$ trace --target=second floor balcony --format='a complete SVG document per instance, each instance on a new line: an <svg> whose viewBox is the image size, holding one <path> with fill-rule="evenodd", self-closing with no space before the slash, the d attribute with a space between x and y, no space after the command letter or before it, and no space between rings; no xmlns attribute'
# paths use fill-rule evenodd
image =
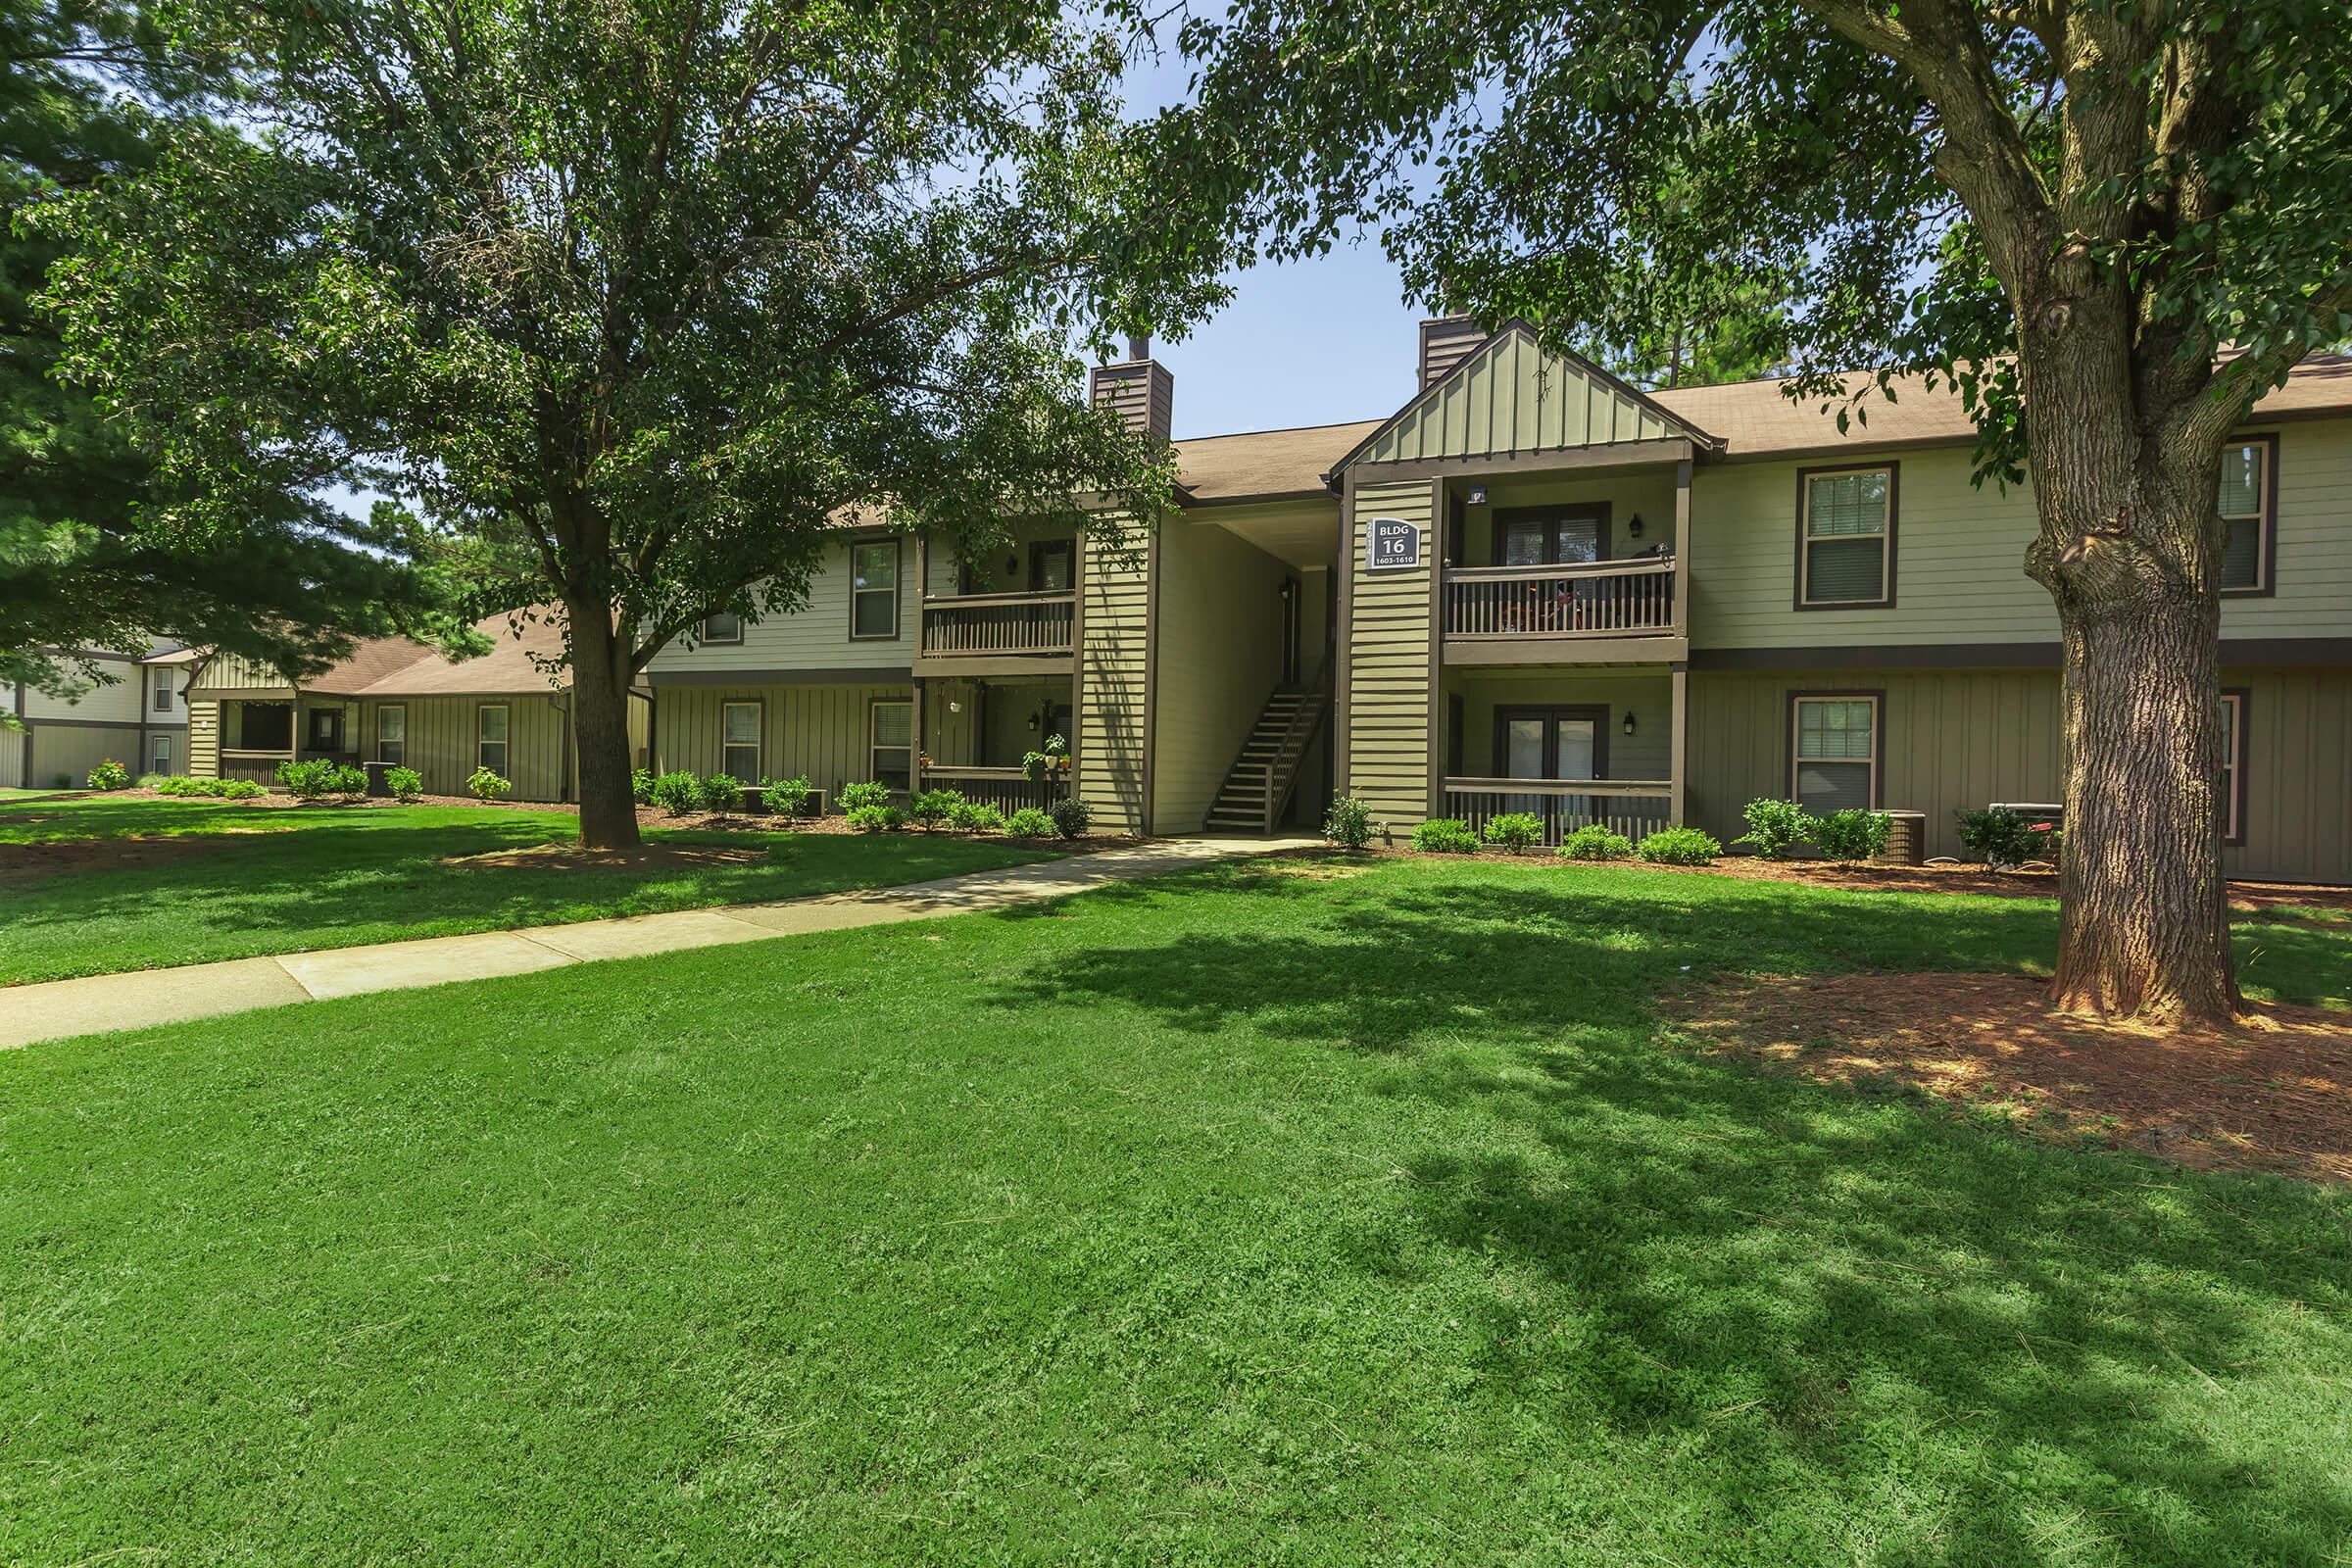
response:
<svg viewBox="0 0 2352 1568"><path fill-rule="evenodd" d="M1073 651L1076 616L1076 594L1068 591L961 594L927 597L921 601L922 631L919 658L926 662L1067 659Z"/></svg>
<svg viewBox="0 0 2352 1568"><path fill-rule="evenodd" d="M1530 566L1456 567L1444 572L1440 617L1448 659L1457 662L1518 662L1519 655L1500 652L1495 645L1548 644L1566 662L1594 657L1681 657L1665 644L1688 642L1673 556L1642 559ZM1630 646L1657 641L1656 649Z"/></svg>

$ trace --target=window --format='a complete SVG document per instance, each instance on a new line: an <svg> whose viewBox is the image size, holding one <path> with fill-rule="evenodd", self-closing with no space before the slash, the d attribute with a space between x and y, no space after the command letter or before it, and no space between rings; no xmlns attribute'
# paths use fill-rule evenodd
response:
<svg viewBox="0 0 2352 1568"><path fill-rule="evenodd" d="M2271 473L2276 447L2272 439L2235 442L2224 450L2218 503L2226 534L2219 586L2226 592L2264 593L2270 589L2271 538L2273 524Z"/></svg>
<svg viewBox="0 0 2352 1568"><path fill-rule="evenodd" d="M2245 839L2242 753L2247 693L2241 690L2223 693L2221 701L2221 714L2223 726L2223 808L2225 841L2241 845Z"/></svg>
<svg viewBox="0 0 2352 1568"><path fill-rule="evenodd" d="M168 712L172 710L173 688L172 670L168 667L155 667L153 671L153 711Z"/></svg>
<svg viewBox="0 0 2352 1568"><path fill-rule="evenodd" d="M728 613L712 613L702 620L699 640L702 645L735 645L743 642L743 621L739 615Z"/></svg>
<svg viewBox="0 0 2352 1568"><path fill-rule="evenodd" d="M1797 608L1886 608L1893 606L1893 539L1895 513L1895 469L1891 466L1855 470L1800 470Z"/></svg>
<svg viewBox="0 0 2352 1568"><path fill-rule="evenodd" d="M308 710L309 723L307 749L316 753L338 755L344 751L344 710L340 706L331 708L313 708Z"/></svg>
<svg viewBox="0 0 2352 1568"><path fill-rule="evenodd" d="M722 772L739 780L755 783L761 779L760 735L761 710L759 702L727 702L722 705Z"/></svg>
<svg viewBox="0 0 2352 1568"><path fill-rule="evenodd" d="M476 763L504 776L508 774L509 742L509 705L484 705L477 709L477 739Z"/></svg>
<svg viewBox="0 0 2352 1568"><path fill-rule="evenodd" d="M869 708L869 770L872 778L902 790L909 788L911 776L911 702L905 700L876 700Z"/></svg>
<svg viewBox="0 0 2352 1568"><path fill-rule="evenodd" d="M226 712L233 715L235 740L231 749L282 753L291 751L293 746L293 709L289 703L238 703L225 705Z"/></svg>
<svg viewBox="0 0 2352 1568"><path fill-rule="evenodd" d="M1793 748L1791 791L1796 803L1815 815L1851 808L1875 808L1879 799L1879 744L1880 699L1874 694L1835 694L1792 698Z"/></svg>
<svg viewBox="0 0 2352 1568"><path fill-rule="evenodd" d="M405 705L391 705L377 709L376 741L376 760L390 764L405 764Z"/></svg>
<svg viewBox="0 0 2352 1568"><path fill-rule="evenodd" d="M170 774L172 765L172 743L169 734L159 734L151 737L150 771L161 774Z"/></svg>
<svg viewBox="0 0 2352 1568"><path fill-rule="evenodd" d="M1498 510L1494 516L1494 564L1503 566L1550 565L1596 563L1605 557L1607 546L1607 515L1605 508L1587 507L1576 509L1550 508Z"/></svg>
<svg viewBox="0 0 2352 1568"><path fill-rule="evenodd" d="M853 546L853 587L850 636L854 639L890 639L898 637L899 598L898 587L899 542L894 539Z"/></svg>
<svg viewBox="0 0 2352 1568"><path fill-rule="evenodd" d="M1038 541L1031 546L1029 590L1039 593L1059 593L1071 591L1073 579L1074 541L1068 540Z"/></svg>

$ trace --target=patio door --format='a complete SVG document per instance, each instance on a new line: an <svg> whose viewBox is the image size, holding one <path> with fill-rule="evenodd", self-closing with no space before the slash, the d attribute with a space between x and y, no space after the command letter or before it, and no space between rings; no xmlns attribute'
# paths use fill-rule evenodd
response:
<svg viewBox="0 0 2352 1568"><path fill-rule="evenodd" d="M1578 706L1499 707L1495 710L1494 755L1502 777L1544 781L1600 779L1606 772L1607 709L1603 706ZM1504 810L1530 812L1547 819L1547 837L1582 824L1592 813L1592 796L1513 795L1505 797Z"/></svg>

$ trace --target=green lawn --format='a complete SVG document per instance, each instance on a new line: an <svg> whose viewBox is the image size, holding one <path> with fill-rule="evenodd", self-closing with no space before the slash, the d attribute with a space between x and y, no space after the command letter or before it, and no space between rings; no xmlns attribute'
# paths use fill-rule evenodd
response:
<svg viewBox="0 0 2352 1568"><path fill-rule="evenodd" d="M76 864L34 880L0 880L0 985L253 956L766 900L906 882L1051 858L1005 843L908 835L880 839L828 834L651 832L650 841L764 849L764 858L742 863L608 868L445 864L443 860L577 839L570 813L462 808L260 808L214 802L97 796L0 808L0 846L143 837L205 837L195 852L146 865Z"/></svg>
<svg viewBox="0 0 2352 1568"><path fill-rule="evenodd" d="M1340 880L1224 867L1016 911L734 947L48 1046L0 1056L0 1561L1410 1563L2335 1563L2352 1543L2352 1196L2269 1177L2210 1176L1981 1129L1897 1096L1859 1097L1661 1040L1653 994L1727 969L2029 967L2049 951L2054 916L2037 902L1881 896L1610 869L1393 861ZM2249 934L2248 983L2283 999L2345 1005L2352 929L2267 926Z"/></svg>

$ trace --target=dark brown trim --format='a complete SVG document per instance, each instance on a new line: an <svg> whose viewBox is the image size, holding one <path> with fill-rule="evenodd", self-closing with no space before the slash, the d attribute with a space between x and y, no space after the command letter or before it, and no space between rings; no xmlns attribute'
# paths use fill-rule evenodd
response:
<svg viewBox="0 0 2352 1568"><path fill-rule="evenodd" d="M911 676L907 664L889 665L796 668L648 670L645 676L649 688L769 686L773 685L906 684Z"/></svg>
<svg viewBox="0 0 2352 1568"><path fill-rule="evenodd" d="M2278 503L2280 463L2278 435L2275 431L2256 434L2232 434L2229 445L2262 445L2268 450L2263 466L2263 509L2258 522L2262 533L2258 550L2260 580L2256 586L2249 588L2219 588L2219 596L2227 600L2271 598L2275 596L2278 571Z"/></svg>
<svg viewBox="0 0 2352 1568"><path fill-rule="evenodd" d="M1792 610L1799 612L1894 609L1896 605L1899 501L1899 462L1889 461L1825 465L1797 468L1793 529L1795 550L1791 595ZM1810 602L1806 599L1807 564L1808 485L1812 476L1863 472L1885 470L1888 477L1887 514L1884 550L1885 569L1882 598L1865 601Z"/></svg>
<svg viewBox="0 0 2352 1568"><path fill-rule="evenodd" d="M1500 566L1504 532L1509 524L1538 518L1555 520L1591 518L1596 522L1596 562L1612 561L1613 523L1613 503L1600 501L1490 509L1489 549L1489 566ZM1546 561L1540 564L1558 564L1562 563Z"/></svg>
<svg viewBox="0 0 2352 1568"><path fill-rule="evenodd" d="M737 628L736 634L730 638L718 638L708 635L708 625L712 616L705 615L698 624L696 647L720 646L740 646L744 641L745 622L742 616L736 614Z"/></svg>
<svg viewBox="0 0 2352 1568"><path fill-rule="evenodd" d="M1348 471L1362 470L1365 480L1383 485L1425 478L1468 477L1519 473L1640 468L1689 461L1696 448L1690 439L1678 436L1567 448L1545 449L1526 453L1485 454L1470 457L1400 460L1350 465Z"/></svg>
<svg viewBox="0 0 2352 1568"><path fill-rule="evenodd" d="M1156 683L1159 646L1162 550L1160 526L1155 520L1146 547L1146 636L1144 681L1144 710L1140 816L1137 828L1141 836L1150 837L1155 817Z"/></svg>
<svg viewBox="0 0 2352 1568"><path fill-rule="evenodd" d="M719 771L725 772L727 768L725 754L729 744L726 739L725 710L729 706L753 706L757 711L755 748L758 753L757 776L734 775L747 784L758 784L765 773L765 703L763 697L722 697L718 700L720 710L717 742Z"/></svg>
<svg viewBox="0 0 2352 1568"><path fill-rule="evenodd" d="M1488 777L1505 777L1505 739L1508 722L1517 718L1588 718L1594 723L1593 782L1604 782L1608 780L1609 760L1610 708L1601 704L1538 704L1496 705L1492 711L1492 726ZM1545 739L1546 766L1557 770L1555 732L1547 732Z"/></svg>
<svg viewBox="0 0 2352 1568"><path fill-rule="evenodd" d="M147 726L137 718L119 720L69 717L50 717L24 716L20 711L18 718L27 731L37 728L79 729L114 729L135 731L149 727L167 728L183 726Z"/></svg>
<svg viewBox="0 0 2352 1568"><path fill-rule="evenodd" d="M2238 704L2233 735L2236 765L2230 770L2231 790L2230 816L2225 823L2223 841L2226 846L2242 847L2247 843L2247 763L2250 754L2247 738L2250 724L2251 689L2244 687L2223 687L2220 694L2225 703L2233 700Z"/></svg>
<svg viewBox="0 0 2352 1568"><path fill-rule="evenodd" d="M922 737L915 727L918 717L915 699L911 692L906 696L871 696L866 699L865 753L865 779L849 782L878 781L879 774L874 758L876 747L874 723L875 710L886 702L908 706L907 787L911 791L916 781Z"/></svg>
<svg viewBox="0 0 2352 1568"><path fill-rule="evenodd" d="M1333 789L1335 797L1350 794L1349 708L1351 679L1353 588L1357 556L1354 469L1348 468L1342 477L1341 553L1337 565L1337 607L1332 664L1333 710L1330 730L1333 759Z"/></svg>
<svg viewBox="0 0 2352 1568"><path fill-rule="evenodd" d="M1055 554L1061 554L1068 559L1067 572L1069 591L1075 592L1077 583L1075 539L1068 536L1028 540L1027 553L1028 591L1035 593L1051 591L1042 586L1042 564Z"/></svg>
<svg viewBox="0 0 2352 1568"><path fill-rule="evenodd" d="M1422 557L1429 580L1427 734L1431 741L1426 747L1425 817L1436 817L1443 811L1443 760L1436 743L1443 707L1443 600L1446 552L1444 548L1448 498L1446 480L1432 480L1429 499L1430 514Z"/></svg>
<svg viewBox="0 0 2352 1568"><path fill-rule="evenodd" d="M1797 770L1796 710L1798 701L1806 699L1847 700L1868 699L1875 701L1870 809L1884 809L1887 752L1886 735L1887 695L1885 688L1858 688L1850 689L1792 689L1787 693L1783 730L1786 762L1782 777L1788 787L1788 799L1797 800L1796 775Z"/></svg>
<svg viewBox="0 0 2352 1568"><path fill-rule="evenodd" d="M408 702L373 700L372 709L363 703L363 720L372 732L368 737L369 750L375 761L406 766ZM393 710L401 711L403 718L402 755L398 760L387 759L382 756L381 714Z"/></svg>
<svg viewBox="0 0 2352 1568"><path fill-rule="evenodd" d="M487 766L481 756L484 743L481 728L481 715L487 710L495 708L506 711L506 737L501 743L505 753L502 766L498 771L512 783L514 744L513 734L513 703L506 701L493 702L477 702L473 705L475 737L473 760L476 768Z"/></svg>
<svg viewBox="0 0 2352 1568"><path fill-rule="evenodd" d="M1692 649L1688 657L1691 669L1711 671L1887 670L1972 668L2060 668L2063 646L2053 643L1974 643L1903 645L1817 645L1784 648ZM2352 637L2344 638L2225 638L2221 644L2221 662L2228 666L2324 666L2352 664Z"/></svg>
<svg viewBox="0 0 2352 1568"><path fill-rule="evenodd" d="M904 573L904 534L892 533L881 537L850 540L849 545L849 597L848 641L896 641L903 635L905 588ZM857 611L859 594L877 591L858 589L856 562L858 550L889 543L894 551L892 597L893 613L892 628L887 635L876 633L861 634L857 629Z"/></svg>

